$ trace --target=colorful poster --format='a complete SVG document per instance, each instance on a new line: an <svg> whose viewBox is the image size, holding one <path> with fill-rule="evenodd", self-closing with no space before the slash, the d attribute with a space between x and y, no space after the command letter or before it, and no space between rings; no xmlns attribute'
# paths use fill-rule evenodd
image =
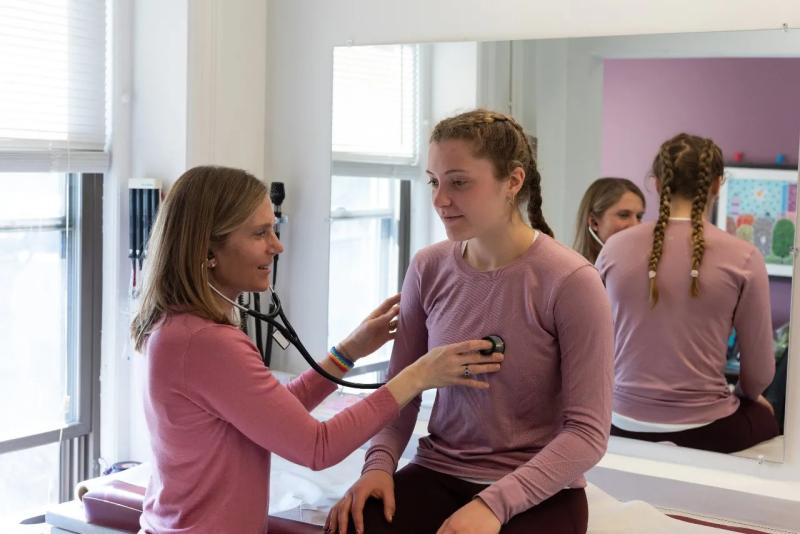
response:
<svg viewBox="0 0 800 534"><path fill-rule="evenodd" d="M725 171L725 182L721 188L717 218L717 225L728 232L754 244L763 255L770 275L791 276L797 211L797 171L792 170L728 167Z"/></svg>

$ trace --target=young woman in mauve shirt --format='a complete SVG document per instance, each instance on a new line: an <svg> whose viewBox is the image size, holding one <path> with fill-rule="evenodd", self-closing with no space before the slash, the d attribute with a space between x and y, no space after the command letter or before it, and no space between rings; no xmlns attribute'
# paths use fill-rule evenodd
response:
<svg viewBox="0 0 800 534"><path fill-rule="evenodd" d="M511 116L480 109L441 121L432 132L427 168L434 207L444 224L448 240L425 248L415 255L404 281L398 331L388 374L399 374L433 345L498 334L505 342L505 358L501 371L485 379L492 387L484 392L455 386L438 389L426 436L421 439L411 464L396 472L398 461L411 436L420 406L420 397L405 406L398 418L371 441L362 476L331 511L326 528L337 532L441 534L454 533L585 533L588 517L583 474L600 460L606 450L610 420L612 365L612 328L608 300L596 269L578 253L555 241L542 213L540 180L531 146L522 128ZM520 207L526 204L529 224L524 221Z"/></svg>

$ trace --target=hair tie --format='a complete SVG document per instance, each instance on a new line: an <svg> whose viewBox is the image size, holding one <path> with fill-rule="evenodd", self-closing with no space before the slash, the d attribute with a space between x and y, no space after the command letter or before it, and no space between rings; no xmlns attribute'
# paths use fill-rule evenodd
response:
<svg viewBox="0 0 800 534"><path fill-rule="evenodd" d="M656 278L656 271L654 270L650 270L648 273L648 278L651 279L651 280Z"/></svg>
<svg viewBox="0 0 800 534"><path fill-rule="evenodd" d="M693 278L698 278L699 276L699 271L695 269L694 269L690 271L690 276Z"/></svg>

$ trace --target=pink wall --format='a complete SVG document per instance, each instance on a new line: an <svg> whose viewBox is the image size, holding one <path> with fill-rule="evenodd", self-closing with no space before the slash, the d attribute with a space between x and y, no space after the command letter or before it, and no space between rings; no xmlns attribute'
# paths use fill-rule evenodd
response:
<svg viewBox="0 0 800 534"><path fill-rule="evenodd" d="M707 59L660 59L604 60L602 175L627 177L643 186L648 201L647 220L655 217L656 197L652 181L647 179L652 159L663 141L682 131L712 138L722 149L727 162L737 150L745 153L744 162L758 164L773 163L778 152L786 155L786 163L797 165L800 136L800 58L711 58ZM778 325L788 321L790 292L789 278L772 278L771 285L774 324Z"/></svg>

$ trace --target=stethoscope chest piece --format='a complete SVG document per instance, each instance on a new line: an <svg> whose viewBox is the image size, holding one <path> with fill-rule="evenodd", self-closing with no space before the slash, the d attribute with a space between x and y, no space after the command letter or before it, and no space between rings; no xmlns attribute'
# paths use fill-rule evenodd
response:
<svg viewBox="0 0 800 534"><path fill-rule="evenodd" d="M492 347L488 349L480 350L480 354L488 356L495 352L500 353L505 353L505 344L503 339L498 335L491 335L481 338L492 343Z"/></svg>

